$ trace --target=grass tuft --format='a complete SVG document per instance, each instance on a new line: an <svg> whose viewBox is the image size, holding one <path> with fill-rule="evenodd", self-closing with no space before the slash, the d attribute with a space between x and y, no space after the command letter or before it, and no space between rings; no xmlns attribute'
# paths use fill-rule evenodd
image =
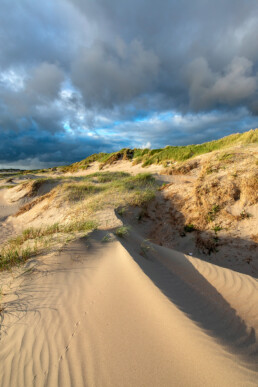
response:
<svg viewBox="0 0 258 387"><path fill-rule="evenodd" d="M213 205L210 211L208 212L207 217L207 221L210 222L214 221L217 214L220 210L220 206L218 205Z"/></svg>
<svg viewBox="0 0 258 387"><path fill-rule="evenodd" d="M196 229L194 225L192 224L186 224L184 227L184 231L186 232L190 232L188 233L195 231Z"/></svg>
<svg viewBox="0 0 258 387"><path fill-rule="evenodd" d="M128 226L122 226L118 228L115 231L115 235L116 235L121 238L122 238L128 235L129 233L130 227Z"/></svg>
<svg viewBox="0 0 258 387"><path fill-rule="evenodd" d="M41 240L43 236L44 237L48 237L55 234L69 234L79 232L87 232L93 230L97 228L97 223L93 221L87 221L83 220L81 221L71 222L67 224L62 224L56 223L46 227L39 228L35 228L31 227L24 230L21 234L16 237L9 240L4 247L0 250L0 270L8 269L13 266L25 262L29 258L35 255L39 252L39 248L40 242L45 243ZM31 242L28 247L25 242Z"/></svg>
<svg viewBox="0 0 258 387"><path fill-rule="evenodd" d="M64 188L67 192L67 197L69 201L77 201L85 199L88 196L95 194L104 190L105 188L104 186L100 186L94 185L90 183L68 183L64 185Z"/></svg>

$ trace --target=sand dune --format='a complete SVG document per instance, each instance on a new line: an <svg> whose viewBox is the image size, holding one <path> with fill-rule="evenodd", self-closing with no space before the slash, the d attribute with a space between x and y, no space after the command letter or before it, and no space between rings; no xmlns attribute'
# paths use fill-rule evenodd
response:
<svg viewBox="0 0 258 387"><path fill-rule="evenodd" d="M21 204L17 201L16 203L10 203L8 200L8 194L7 196L8 191L7 189L4 189L0 190L0 206L1 210L0 213L1 215L0 220L2 221L6 219L9 216L15 213L18 209L20 205Z"/></svg>
<svg viewBox="0 0 258 387"><path fill-rule="evenodd" d="M257 336L258 332L258 285L256 279L225 269L159 246L149 244L146 253L142 254L142 239L132 233L128 239L116 240L115 236L107 243L101 242L106 231L96 231L89 237L72 243L61 252L27 264L27 272L14 281L5 300L0 346L0 386L197 386L256 386L258 378L257 362L258 358Z"/></svg>
<svg viewBox="0 0 258 387"><path fill-rule="evenodd" d="M13 228L12 224L8 221L8 217L13 214L16 213L21 205L20 201L18 201L14 203L10 203L6 197L8 197L8 190L6 189L1 189L0 192L0 243L2 243L10 237L13 233Z"/></svg>

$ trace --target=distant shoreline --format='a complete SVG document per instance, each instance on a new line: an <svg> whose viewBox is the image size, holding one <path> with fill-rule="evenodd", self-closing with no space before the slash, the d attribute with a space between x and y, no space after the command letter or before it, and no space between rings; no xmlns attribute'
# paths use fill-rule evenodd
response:
<svg viewBox="0 0 258 387"><path fill-rule="evenodd" d="M21 172L25 170L22 169L18 169L9 168L5 169L0 169L0 173L11 172Z"/></svg>

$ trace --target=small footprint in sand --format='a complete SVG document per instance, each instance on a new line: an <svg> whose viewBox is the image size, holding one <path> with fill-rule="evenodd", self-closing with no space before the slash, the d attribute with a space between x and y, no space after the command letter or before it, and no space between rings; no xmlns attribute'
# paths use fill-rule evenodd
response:
<svg viewBox="0 0 258 387"><path fill-rule="evenodd" d="M72 343L72 340L76 333L78 328L81 323L80 319L79 321L77 321L74 325L75 328L70 337L69 343L68 343L64 349L64 350L66 353L69 349ZM59 363L62 359L63 361L63 355L61 355L58 360ZM84 314L87 314L87 312L84 312Z"/></svg>

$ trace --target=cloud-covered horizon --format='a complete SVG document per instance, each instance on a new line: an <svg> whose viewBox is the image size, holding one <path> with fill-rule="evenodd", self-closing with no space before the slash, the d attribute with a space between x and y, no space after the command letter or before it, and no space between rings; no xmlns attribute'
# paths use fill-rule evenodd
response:
<svg viewBox="0 0 258 387"><path fill-rule="evenodd" d="M0 22L0 168L11 166L34 167L68 164L100 151L111 151L124 147L159 147L167 145L183 145L191 143L199 143L257 127L258 103L258 1L222 0L213 1L167 0L162 2L142 0L121 1L115 0L47 0L43 3L30 0L16 0L15 7L9 0L3 0L1 5Z"/></svg>

